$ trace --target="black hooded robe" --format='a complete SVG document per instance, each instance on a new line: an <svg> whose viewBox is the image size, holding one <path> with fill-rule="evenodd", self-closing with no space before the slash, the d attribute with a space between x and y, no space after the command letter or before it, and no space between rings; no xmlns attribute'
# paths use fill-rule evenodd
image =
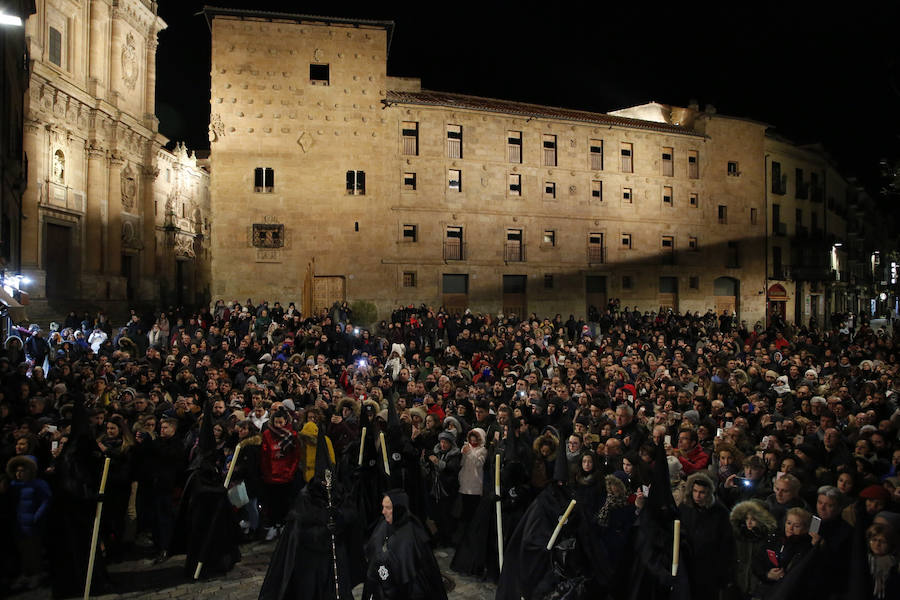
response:
<svg viewBox="0 0 900 600"><path fill-rule="evenodd" d="M438 565L430 548L428 535L422 526L410 512L408 496L402 490L391 490L386 493L393 505L392 525L382 519L376 526L365 547L368 565L362 600L446 600L447 596Z"/></svg>

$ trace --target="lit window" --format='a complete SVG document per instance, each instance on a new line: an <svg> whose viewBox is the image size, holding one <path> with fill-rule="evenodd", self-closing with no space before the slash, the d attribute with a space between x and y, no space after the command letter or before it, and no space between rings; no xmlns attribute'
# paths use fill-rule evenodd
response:
<svg viewBox="0 0 900 600"><path fill-rule="evenodd" d="M346 172L346 190L348 195L365 195L366 191L366 177L364 171L359 171L351 170Z"/></svg>
<svg viewBox="0 0 900 600"><path fill-rule="evenodd" d="M555 230L544 230L542 238L542 244L546 246L550 246L552 247L556 245L556 234Z"/></svg>
<svg viewBox="0 0 900 600"><path fill-rule="evenodd" d="M254 192L261 193L272 193L274 190L274 169L268 167L264 168L261 167L254 170Z"/></svg>
<svg viewBox="0 0 900 600"><path fill-rule="evenodd" d="M461 191L461 171L456 169L449 169L448 172L448 185L450 189L459 192Z"/></svg>

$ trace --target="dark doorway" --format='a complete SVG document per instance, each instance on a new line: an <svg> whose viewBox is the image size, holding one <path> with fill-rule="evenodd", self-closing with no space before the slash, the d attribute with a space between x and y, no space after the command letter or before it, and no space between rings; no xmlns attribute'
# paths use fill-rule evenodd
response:
<svg viewBox="0 0 900 600"><path fill-rule="evenodd" d="M515 315L521 319L525 318L527 307L526 293L527 287L527 276L523 275L503 275L502 282L503 290L502 310L505 316Z"/></svg>
<svg viewBox="0 0 900 600"><path fill-rule="evenodd" d="M585 277L586 303L586 315L592 314L591 306L598 311L604 311L607 305L607 280L606 276L589 275Z"/></svg>
<svg viewBox="0 0 900 600"><path fill-rule="evenodd" d="M73 271L72 258L74 254L72 250L72 227L50 223L45 224L45 249L46 293L48 298L67 297L72 298L75 294L71 288Z"/></svg>

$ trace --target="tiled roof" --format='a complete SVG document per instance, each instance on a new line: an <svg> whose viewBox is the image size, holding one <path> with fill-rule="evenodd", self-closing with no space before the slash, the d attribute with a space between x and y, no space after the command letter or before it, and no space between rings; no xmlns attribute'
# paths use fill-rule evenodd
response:
<svg viewBox="0 0 900 600"><path fill-rule="evenodd" d="M418 92L394 91L387 91L386 104L413 104L475 110L529 117L568 120L610 126L616 126L698 136L702 135L690 129L671 124L614 116L608 114L562 108L458 94L423 90Z"/></svg>

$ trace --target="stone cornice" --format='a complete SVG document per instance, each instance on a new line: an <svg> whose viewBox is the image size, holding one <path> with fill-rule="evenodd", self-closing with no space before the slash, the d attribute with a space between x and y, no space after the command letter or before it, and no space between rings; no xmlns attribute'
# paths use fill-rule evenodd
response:
<svg viewBox="0 0 900 600"><path fill-rule="evenodd" d="M139 0L115 0L111 12L111 18L123 20L140 33L149 37L154 37L157 32L165 27L165 25L158 16L154 14ZM163 27L158 27L161 22Z"/></svg>

